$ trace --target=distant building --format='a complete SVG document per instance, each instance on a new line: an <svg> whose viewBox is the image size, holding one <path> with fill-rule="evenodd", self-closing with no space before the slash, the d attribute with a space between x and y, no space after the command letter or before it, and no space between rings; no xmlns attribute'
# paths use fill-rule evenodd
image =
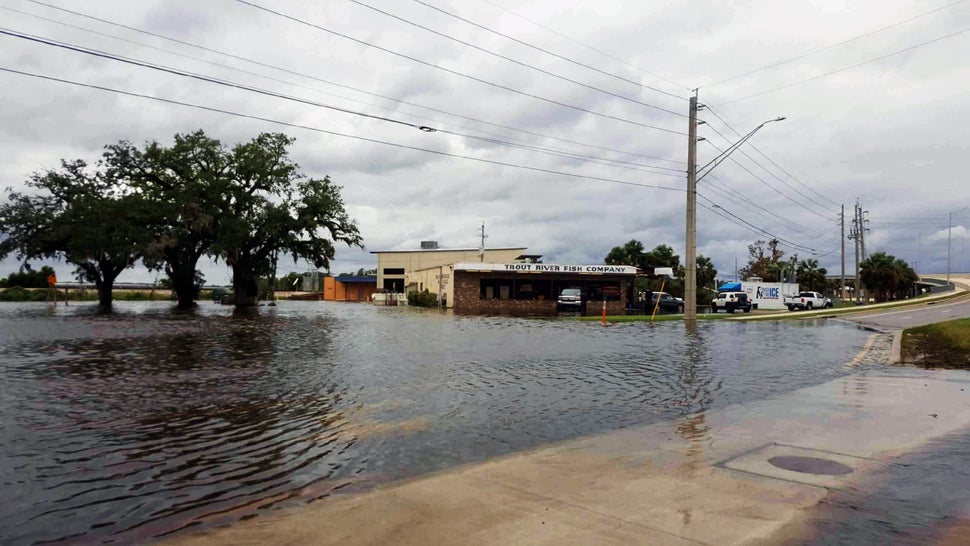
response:
<svg viewBox="0 0 970 546"><path fill-rule="evenodd" d="M377 284L377 275L364 275L362 276L354 276L324 277L323 299L331 301L370 301L372 296L376 292Z"/></svg>
<svg viewBox="0 0 970 546"><path fill-rule="evenodd" d="M526 247L495 248L482 250L478 248L461 248L453 249L439 248L435 241L423 241L421 249L405 250L373 251L377 258L377 287L389 292L404 293L410 282L415 286L414 290L420 291L426 288L430 291L440 294L439 285L440 279L431 279L435 274L432 270L460 262L513 262L526 251ZM417 271L423 271L421 275L415 277Z"/></svg>

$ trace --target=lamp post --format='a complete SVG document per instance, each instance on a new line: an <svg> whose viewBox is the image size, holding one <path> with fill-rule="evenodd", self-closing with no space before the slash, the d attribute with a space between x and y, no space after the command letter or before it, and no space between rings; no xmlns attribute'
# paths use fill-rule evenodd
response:
<svg viewBox="0 0 970 546"><path fill-rule="evenodd" d="M946 281L949 286L950 283L951 259L951 247L952 225L952 219L953 215L962 212L970 207L963 207L949 213L948 218L948 233L947 256L947 274Z"/></svg>
<svg viewBox="0 0 970 546"><path fill-rule="evenodd" d="M696 164L697 124L697 112L702 106L698 106L696 92L690 99L690 109L689 113L687 187L686 226L686 249L684 291L685 306L684 319L690 321L696 319L696 298L697 294L696 275L696 196L697 182L702 179L721 163L734 151L750 138L766 124L784 120L784 116L766 121L757 126L698 170ZM698 179L697 174L701 171L705 171Z"/></svg>

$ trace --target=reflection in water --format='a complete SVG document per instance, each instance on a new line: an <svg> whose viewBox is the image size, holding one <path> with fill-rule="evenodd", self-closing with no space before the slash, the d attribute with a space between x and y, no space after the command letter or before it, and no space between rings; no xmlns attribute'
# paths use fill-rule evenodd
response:
<svg viewBox="0 0 970 546"><path fill-rule="evenodd" d="M250 518L277 507L303 502L580 435L663 420L676 420L689 460L700 459L707 434L706 409L760 398L844 375L843 366L865 341L865 333L840 324L806 327L796 324L627 324L605 329L578 322L485 317L461 317L403 309L297 301L238 313L222 306L204 305L195 313L172 313L168 304L119 302L114 315L97 315L84 305L58 309L52 314L42 305L10 304L0 305L0 482L13 500L0 506L0 542L29 543L54 540L134 542L198 526ZM831 348L830 357L805 359L797 345L760 342L787 337Z"/></svg>
<svg viewBox="0 0 970 546"><path fill-rule="evenodd" d="M714 401L714 393L722 387L723 379L712 387L715 378L714 367L706 350L704 337L697 330L695 321L689 321L686 325L686 357L678 368L678 384L682 391L682 396L678 402L678 406L685 415L676 421L676 432L686 443L684 451L684 459L680 466L681 471L690 474L703 467L703 449L710 427L705 424L706 411ZM690 522L690 512L684 512L684 525Z"/></svg>

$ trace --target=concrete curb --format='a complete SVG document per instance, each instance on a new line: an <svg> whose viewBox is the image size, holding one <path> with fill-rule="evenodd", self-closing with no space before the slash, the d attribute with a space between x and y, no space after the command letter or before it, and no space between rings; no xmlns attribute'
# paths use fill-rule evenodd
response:
<svg viewBox="0 0 970 546"><path fill-rule="evenodd" d="M959 287L952 292L912 299L901 302L887 302L851 308L829 309L822 309L809 311L789 312L780 311L776 313L752 316L731 317L726 320L743 321L790 320L796 320L826 318L851 318L851 315L883 311L881 310L891 311L908 307L915 307L923 305L935 304L939 302L965 297L970 290L961 283L953 283Z"/></svg>
<svg viewBox="0 0 970 546"><path fill-rule="evenodd" d="M901 362L901 342L904 330L898 330L893 333L893 340L891 348L890 360L890 364L897 364Z"/></svg>

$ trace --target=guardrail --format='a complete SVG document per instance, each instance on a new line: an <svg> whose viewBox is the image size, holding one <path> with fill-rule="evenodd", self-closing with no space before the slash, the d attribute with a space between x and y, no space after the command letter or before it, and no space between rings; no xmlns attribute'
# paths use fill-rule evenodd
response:
<svg viewBox="0 0 970 546"><path fill-rule="evenodd" d="M929 285L929 293L938 293L949 292L955 290L955 286L952 282L948 283L944 279L940 279L924 277L920 279L919 284L925 285Z"/></svg>

